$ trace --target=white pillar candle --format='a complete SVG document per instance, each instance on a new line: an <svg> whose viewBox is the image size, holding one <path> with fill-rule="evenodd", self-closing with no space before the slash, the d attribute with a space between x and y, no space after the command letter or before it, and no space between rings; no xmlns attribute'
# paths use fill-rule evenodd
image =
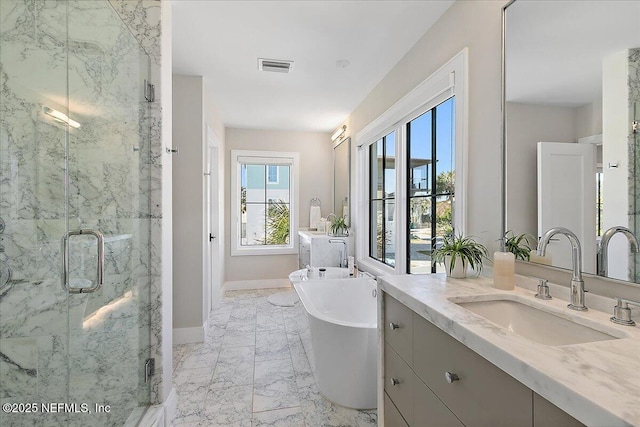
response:
<svg viewBox="0 0 640 427"><path fill-rule="evenodd" d="M513 290L515 283L515 257L513 253L509 252L495 252L494 255L493 278L493 287L504 290Z"/></svg>

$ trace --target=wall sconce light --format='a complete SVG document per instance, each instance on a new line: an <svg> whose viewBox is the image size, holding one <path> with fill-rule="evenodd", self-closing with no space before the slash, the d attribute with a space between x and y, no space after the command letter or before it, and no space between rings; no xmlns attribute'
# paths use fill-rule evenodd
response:
<svg viewBox="0 0 640 427"><path fill-rule="evenodd" d="M70 118L65 114L59 111L50 108L45 106L43 110L45 114L55 119L56 121L68 124L70 126L77 129L81 127L80 123Z"/></svg>
<svg viewBox="0 0 640 427"><path fill-rule="evenodd" d="M338 138L342 139L343 138L346 131L347 127L346 125L343 125L335 131L333 135L331 137L331 141L333 142L337 140Z"/></svg>

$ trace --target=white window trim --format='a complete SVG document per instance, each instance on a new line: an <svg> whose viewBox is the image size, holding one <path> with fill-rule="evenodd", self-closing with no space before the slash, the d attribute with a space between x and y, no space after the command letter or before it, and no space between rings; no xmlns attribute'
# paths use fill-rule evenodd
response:
<svg viewBox="0 0 640 427"><path fill-rule="evenodd" d="M452 96L456 97L455 107L456 189L456 196L453 221L456 232L464 233L467 225L467 208L468 110L468 48L465 48L372 122L356 134L355 139L357 150L356 170L360 171L356 177L356 208L358 222L354 228L357 237L356 246L358 264L374 274L380 275L407 274L406 231L407 212L406 175L406 147L399 141L405 141L405 124ZM369 175L368 146L394 130L396 131L396 219L395 223L396 241L396 252L395 267L391 267L369 256L369 230L368 183Z"/></svg>
<svg viewBox="0 0 640 427"><path fill-rule="evenodd" d="M240 256L271 255L298 254L298 241L297 237L298 223L299 177L299 152L235 150L231 150L231 211L230 215L231 235L231 256ZM240 242L241 230L240 195L241 185L240 169L238 166L240 162L245 163L291 165L290 186L290 192L291 196L290 205L291 218L290 227L290 245L241 246Z"/></svg>

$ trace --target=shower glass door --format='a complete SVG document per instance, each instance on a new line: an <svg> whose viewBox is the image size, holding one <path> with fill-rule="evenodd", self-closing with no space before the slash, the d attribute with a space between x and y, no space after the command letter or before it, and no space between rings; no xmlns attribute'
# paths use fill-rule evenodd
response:
<svg viewBox="0 0 640 427"><path fill-rule="evenodd" d="M56 0L1 0L0 5L0 220L0 397L1 401L0 426L66 425L73 426L122 426L129 422L135 425L149 403L150 390L145 377L145 363L150 353L150 244L150 186L149 105L145 98L145 82L148 78L149 59L108 1Z"/></svg>

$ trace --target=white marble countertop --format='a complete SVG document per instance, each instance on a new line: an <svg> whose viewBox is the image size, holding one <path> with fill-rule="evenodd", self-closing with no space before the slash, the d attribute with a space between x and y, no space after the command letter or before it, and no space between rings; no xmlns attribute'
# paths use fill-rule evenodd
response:
<svg viewBox="0 0 640 427"><path fill-rule="evenodd" d="M640 426L640 327L619 326L609 321L611 311L599 311L589 304L590 298L598 308L607 306L606 299L588 293L587 300L588 312L578 312L566 308L567 301L555 295L553 300L543 301L534 298L535 291L519 287L512 291L502 291L491 287L491 279L484 278L450 279L441 274L419 276L387 276L378 278L378 287L522 383L583 423L590 426ZM450 298L461 297L486 299L486 295L506 295L523 297L527 304L547 308L570 319L577 319L579 323L594 323L608 330L615 330L620 339L562 346L546 346L519 336L451 302Z"/></svg>

